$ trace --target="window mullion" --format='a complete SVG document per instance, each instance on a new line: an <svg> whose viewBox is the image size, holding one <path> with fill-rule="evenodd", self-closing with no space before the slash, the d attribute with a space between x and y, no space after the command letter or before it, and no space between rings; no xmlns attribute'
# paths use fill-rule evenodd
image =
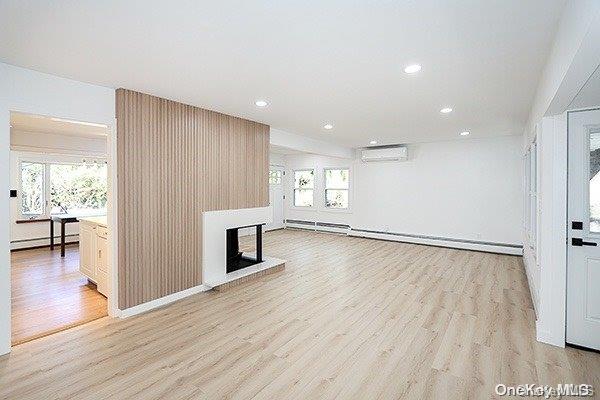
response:
<svg viewBox="0 0 600 400"><path fill-rule="evenodd" d="M45 212L45 216L50 218L51 210L51 196L50 173L50 163L46 163L44 166L45 173L44 176L44 190Z"/></svg>

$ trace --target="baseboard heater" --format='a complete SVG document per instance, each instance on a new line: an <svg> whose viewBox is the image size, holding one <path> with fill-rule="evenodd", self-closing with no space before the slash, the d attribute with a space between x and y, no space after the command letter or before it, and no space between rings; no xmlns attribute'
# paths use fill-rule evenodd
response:
<svg viewBox="0 0 600 400"><path fill-rule="evenodd" d="M349 225L343 224L330 223L316 222L316 225L319 226L324 227L328 227L342 229L351 229L351 227Z"/></svg>
<svg viewBox="0 0 600 400"><path fill-rule="evenodd" d="M32 248L45 247L49 246L50 237L38 237L40 238L35 238L14 240L10 242L11 250L16 250ZM65 243L73 243L78 241L78 234L70 234L65 236ZM60 246L60 236L55 236L55 246Z"/></svg>
<svg viewBox="0 0 600 400"><path fill-rule="evenodd" d="M426 235L422 235L392 232L388 232L373 230L359 229L351 228L351 232L375 235L382 235L399 238L406 238L418 240L428 240L440 242L446 242L466 245L481 246L490 246L498 249L499 252L506 253L506 251L500 251L501 249L509 250L511 254L513 253L522 252L523 246L519 244L483 241L467 239L461 239ZM447 248L451 246L443 246Z"/></svg>
<svg viewBox="0 0 600 400"><path fill-rule="evenodd" d="M298 225L315 226L317 222L313 221L296 220L292 219L287 219L285 220L286 224L294 224Z"/></svg>
<svg viewBox="0 0 600 400"><path fill-rule="evenodd" d="M326 231L331 230L334 232L339 233L339 230L350 230L351 228L349 225L345 224L332 223L313 221L298 220L290 219L285 219L286 225L295 225L294 228L302 229L317 230L321 230Z"/></svg>

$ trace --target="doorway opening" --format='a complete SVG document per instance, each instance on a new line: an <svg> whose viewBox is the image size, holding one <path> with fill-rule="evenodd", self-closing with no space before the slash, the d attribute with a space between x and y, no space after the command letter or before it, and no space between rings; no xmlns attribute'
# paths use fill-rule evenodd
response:
<svg viewBox="0 0 600 400"><path fill-rule="evenodd" d="M275 165L270 165L269 172L269 206L271 210L273 221L265 226L265 231L280 229L284 228L284 193L283 189L285 173L284 167Z"/></svg>
<svg viewBox="0 0 600 400"><path fill-rule="evenodd" d="M110 228L107 218L107 207L111 197L109 181L109 127L103 124L70 120L54 117L10 112L10 166L11 304L11 342L13 346L98 319L108 315L108 299L110 295L110 264L108 240Z"/></svg>

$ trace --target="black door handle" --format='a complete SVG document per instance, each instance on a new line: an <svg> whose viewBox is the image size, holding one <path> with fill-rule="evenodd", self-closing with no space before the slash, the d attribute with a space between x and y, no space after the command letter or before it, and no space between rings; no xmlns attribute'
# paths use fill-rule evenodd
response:
<svg viewBox="0 0 600 400"><path fill-rule="evenodd" d="M572 238L572 245L575 246L597 246L597 243L593 242L587 242L580 238Z"/></svg>

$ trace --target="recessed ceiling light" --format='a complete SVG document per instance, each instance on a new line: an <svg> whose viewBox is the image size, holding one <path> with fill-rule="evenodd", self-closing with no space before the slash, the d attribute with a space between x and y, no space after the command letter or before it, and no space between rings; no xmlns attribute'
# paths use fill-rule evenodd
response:
<svg viewBox="0 0 600 400"><path fill-rule="evenodd" d="M268 102L264 100L258 100L254 102L257 107L263 108L268 106Z"/></svg>
<svg viewBox="0 0 600 400"><path fill-rule="evenodd" d="M333 129L333 125L328 123L329 124L326 124L322 127L326 130L330 130Z"/></svg>
<svg viewBox="0 0 600 400"><path fill-rule="evenodd" d="M464 131L459 134L462 136L466 136L470 134L470 132L468 131Z"/></svg>
<svg viewBox="0 0 600 400"><path fill-rule="evenodd" d="M445 107L440 110L440 113L447 114L453 111L453 109L449 107Z"/></svg>
<svg viewBox="0 0 600 400"><path fill-rule="evenodd" d="M377 144L377 141L373 140L372 141L371 139L370 144L373 145Z"/></svg>
<svg viewBox="0 0 600 400"><path fill-rule="evenodd" d="M404 72L408 74L412 74L416 73L420 71L422 67L418 64L414 64L407 66L404 68Z"/></svg>

